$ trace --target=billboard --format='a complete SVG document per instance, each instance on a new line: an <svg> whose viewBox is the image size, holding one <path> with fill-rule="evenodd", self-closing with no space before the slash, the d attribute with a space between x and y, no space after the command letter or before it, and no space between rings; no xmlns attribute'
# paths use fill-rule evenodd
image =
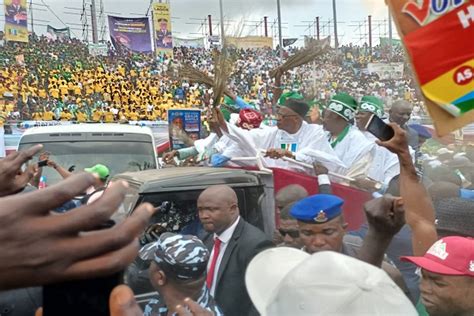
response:
<svg viewBox="0 0 474 316"><path fill-rule="evenodd" d="M94 43L89 43L88 46L89 54L93 56L108 56L108 48L107 44L103 43L93 44Z"/></svg>
<svg viewBox="0 0 474 316"><path fill-rule="evenodd" d="M381 80L385 80L402 79L404 74L404 64L400 62L401 63L369 63L367 68L369 74L377 74Z"/></svg>
<svg viewBox="0 0 474 316"><path fill-rule="evenodd" d="M28 42L28 29L27 25L28 21L27 7L26 0L4 0L5 20L5 40L8 41L24 42Z"/></svg>
<svg viewBox="0 0 474 316"><path fill-rule="evenodd" d="M110 33L111 41L116 49L118 51L122 53L135 52L147 53L152 52L151 37L148 17L140 18L125 18L112 16L108 16L109 29Z"/></svg>
<svg viewBox="0 0 474 316"><path fill-rule="evenodd" d="M249 36L245 37L226 37L226 41L229 46L233 46L240 49L259 48L263 48L267 47L269 48L273 48L273 38L271 37Z"/></svg>
<svg viewBox="0 0 474 316"><path fill-rule="evenodd" d="M201 128L201 110L177 110L169 109L168 112L168 118L170 142L170 147L174 150L176 150L188 147L193 143L191 142L200 138Z"/></svg>
<svg viewBox="0 0 474 316"><path fill-rule="evenodd" d="M173 37L174 48L175 47L179 47L198 48L203 48L205 47L204 42L205 42L205 38L188 39Z"/></svg>
<svg viewBox="0 0 474 316"><path fill-rule="evenodd" d="M158 55L162 54L173 55L173 42L171 20L170 6L166 3L154 3L153 6L154 35L156 54Z"/></svg>
<svg viewBox="0 0 474 316"><path fill-rule="evenodd" d="M69 27L63 28L55 28L49 25L47 27L47 32L49 37L54 40L58 39L62 40L71 38L70 37L70 29Z"/></svg>

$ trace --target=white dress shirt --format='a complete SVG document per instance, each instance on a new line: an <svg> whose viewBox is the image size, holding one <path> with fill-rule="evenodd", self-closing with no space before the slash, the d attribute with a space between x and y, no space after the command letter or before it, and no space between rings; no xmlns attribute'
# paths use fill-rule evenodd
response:
<svg viewBox="0 0 474 316"><path fill-rule="evenodd" d="M212 296L214 297L216 288L217 278L221 263L227 247L238 224L240 220L240 215L235 222L228 228L222 233L220 235L214 234L214 241L217 237L221 242L220 251L217 259L215 268L214 273L212 285L210 291ZM209 271L210 266L214 255L214 246L208 263L207 270Z"/></svg>

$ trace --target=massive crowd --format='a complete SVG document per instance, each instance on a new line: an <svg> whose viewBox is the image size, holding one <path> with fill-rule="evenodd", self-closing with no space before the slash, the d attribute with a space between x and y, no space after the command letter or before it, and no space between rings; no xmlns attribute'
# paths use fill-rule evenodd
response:
<svg viewBox="0 0 474 316"><path fill-rule="evenodd" d="M74 39L51 41L45 37L32 36L29 44L9 42L4 45L0 53L0 111L3 120L52 120L106 122L148 120L166 120L168 108L204 108L208 102L209 87L171 78L169 71L173 64L184 62L213 75L213 50L182 48L175 48L174 59L166 57L155 58L151 55L130 53L120 56L111 47L108 56L90 56L86 43ZM422 111L408 67L403 78L395 80L380 80L377 75L369 75L365 70L368 62L386 62L388 58L387 51L375 47L371 55L366 47L344 46L337 58L333 51L313 63L283 75L282 84L286 90L295 90L316 101L325 102L337 92L346 91L359 98L368 93L381 97L389 106L394 99L402 98L417 104L416 111ZM235 51L234 70L229 82L229 88L237 95L263 109L270 108L276 101L273 97L274 80L269 77L269 72L281 64L276 51L269 49L250 49ZM389 59L393 61L403 60L403 52L395 49ZM289 49L285 54L293 54L297 49Z"/></svg>
<svg viewBox="0 0 474 316"><path fill-rule="evenodd" d="M432 135L422 125L410 125L410 116L421 110L409 71L404 79L384 81L362 70L369 61L404 60L399 50L389 55L377 48L368 56L366 47L341 47L339 55L327 54L318 61L283 74L281 96L269 76L269 71L281 64L274 50L249 50L236 52L235 68L228 84L229 89L247 102L237 102L242 108L237 115L226 115L226 106L215 106L207 112L210 135L188 148L169 152L163 156L163 162L170 165L183 163L216 167L247 165L247 160L238 161L237 157L256 158L262 170L274 167L313 175L318 194L311 195L308 188L287 181L287 186L275 192L276 222L272 238L250 223L241 206L242 193L227 185L210 186L196 195L194 222L183 230L171 219L148 226L156 211L181 216L172 203L157 205L141 204L126 220L104 230L104 225L130 192L128 183L111 181L106 161L75 175L52 161L39 144L0 160L0 283L0 305L29 307L26 315L42 305L41 290L26 288L71 280L95 278L127 269L126 285L118 286L110 293L110 315L184 316L233 315L398 315L465 316L474 314L474 172L474 147L465 145L439 148L428 152L420 149ZM212 74L212 50L176 48L174 60L142 55L119 56L110 51L108 56L91 58L82 43L75 41L49 43L42 37L26 45L9 43L4 51L1 82L6 118L108 122L144 119L164 119L170 107L203 107L208 104L210 92L207 87L170 78L168 70L175 62L184 61ZM342 200L336 189L335 183L358 189L351 194L370 197L364 207L365 223L349 232L346 206L351 207L351 195ZM54 168L65 179L57 185L38 190L41 168ZM386 122L393 135L381 140L366 129L370 118ZM141 310L134 297L136 282L152 292ZM273 108L276 126L261 126L268 109ZM311 113L307 99L322 101L324 110ZM18 54L24 54L25 65L14 65ZM85 193L85 197L71 207L64 206ZM43 300L48 308L65 303ZM32 158L39 154L47 165L40 165ZM62 209L61 214L50 210Z"/></svg>

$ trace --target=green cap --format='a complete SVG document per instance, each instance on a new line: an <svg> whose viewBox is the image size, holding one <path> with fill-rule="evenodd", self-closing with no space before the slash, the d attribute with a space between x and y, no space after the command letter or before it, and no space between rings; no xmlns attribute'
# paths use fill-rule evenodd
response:
<svg viewBox="0 0 474 316"><path fill-rule="evenodd" d="M278 104L282 106L284 106L287 100L287 99L291 99L302 100L305 98L300 94L296 92L292 91L291 92L283 93L279 99Z"/></svg>
<svg viewBox="0 0 474 316"><path fill-rule="evenodd" d="M236 104L234 100L231 98L227 96L225 96L224 99L224 104L227 105L232 106Z"/></svg>
<svg viewBox="0 0 474 316"><path fill-rule="evenodd" d="M89 173L93 173L98 175L101 180L106 180L109 176L110 175L109 170L107 167L101 164L98 164L90 168L85 168L84 170Z"/></svg>
<svg viewBox="0 0 474 316"><path fill-rule="evenodd" d="M357 101L349 95L345 93L340 93L333 96L330 101L327 107L328 110L337 114L343 118L347 121L354 119L355 115L358 105Z"/></svg>
<svg viewBox="0 0 474 316"><path fill-rule="evenodd" d="M380 118L384 116L384 110L383 101L378 98L374 96L364 96L361 100L358 110L360 112L368 112L372 113L376 115Z"/></svg>

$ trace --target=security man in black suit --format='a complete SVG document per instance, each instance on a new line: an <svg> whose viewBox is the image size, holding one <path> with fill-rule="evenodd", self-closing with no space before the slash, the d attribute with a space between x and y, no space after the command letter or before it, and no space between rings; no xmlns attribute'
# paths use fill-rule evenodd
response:
<svg viewBox="0 0 474 316"><path fill-rule="evenodd" d="M241 218L239 212L237 195L233 189L224 185L208 187L198 198L197 205L200 220L207 234L203 238L204 243L211 250L206 283L216 301L226 316L236 316L259 315L249 297L245 284L245 272L248 265L255 255L263 250L273 246L272 242L266 238L264 233Z"/></svg>

